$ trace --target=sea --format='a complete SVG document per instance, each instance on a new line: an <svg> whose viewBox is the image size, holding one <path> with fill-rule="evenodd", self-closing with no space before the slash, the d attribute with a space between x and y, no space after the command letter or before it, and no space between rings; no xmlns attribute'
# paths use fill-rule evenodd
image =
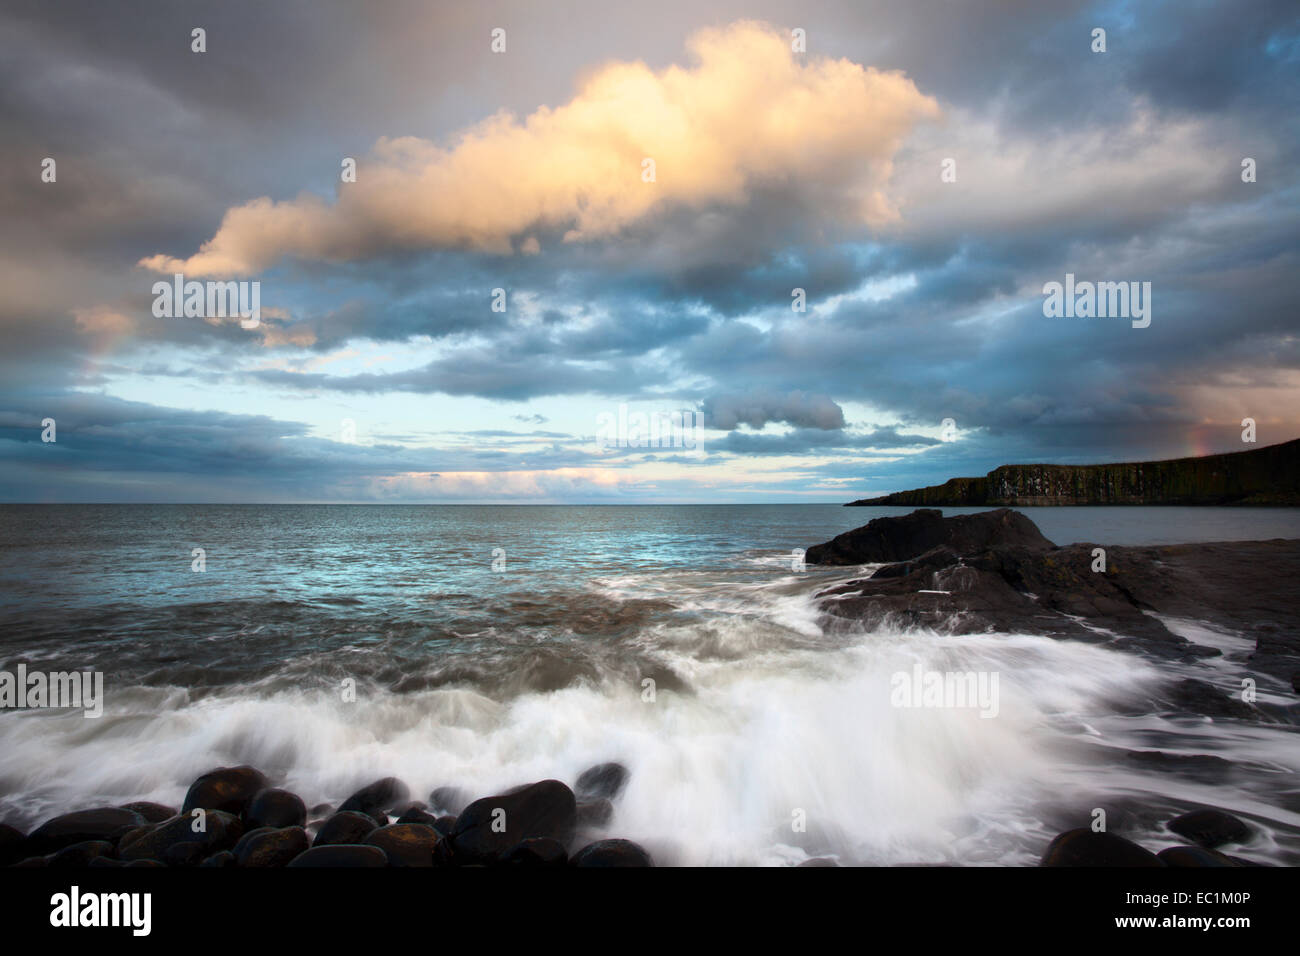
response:
<svg viewBox="0 0 1300 956"><path fill-rule="evenodd" d="M104 674L103 716L88 719L79 709L0 708L0 820L27 829L60 812L146 799L178 806L193 778L215 767L249 763L311 804L338 801L381 776L399 776L418 798L447 785L481 797L546 777L572 782L589 765L617 760L631 771L606 832L642 843L661 865L792 865L820 856L855 865L1034 865L1055 833L1097 820L1154 850L1184 842L1162 825L1175 814L1206 805L1229 810L1253 825L1250 845L1232 851L1266 864L1300 864L1300 737L1292 693L1261 677L1259 699L1281 715L1270 721L1215 720L1164 713L1149 702L1168 681L1194 676L1234 692L1254 642L1196 620L1166 621L1174 631L1223 653L1191 663L1160 662L1110 648L1020 632L954 636L927 630L832 626L815 595L871 568L800 568L798 551L898 509L799 504L662 506L0 505L0 670L93 671ZM1126 545L1300 537L1300 509L1130 508L1021 508L1053 542ZM896 707L896 678L916 669L998 674L997 716L969 707ZM1130 751L1219 757L1158 770Z"/></svg>

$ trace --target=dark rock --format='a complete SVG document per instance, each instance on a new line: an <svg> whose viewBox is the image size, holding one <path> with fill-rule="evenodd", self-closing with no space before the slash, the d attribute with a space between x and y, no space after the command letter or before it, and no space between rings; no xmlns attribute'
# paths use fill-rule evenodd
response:
<svg viewBox="0 0 1300 956"><path fill-rule="evenodd" d="M311 843L304 829L300 825L282 828L266 827L246 833L235 846L232 851L238 866L250 868L267 868L287 866L292 860L310 848Z"/></svg>
<svg viewBox="0 0 1300 956"><path fill-rule="evenodd" d="M206 858L199 864L200 868L234 868L238 866L237 861L232 851L224 850L210 856Z"/></svg>
<svg viewBox="0 0 1300 956"><path fill-rule="evenodd" d="M557 780L545 780L515 790L509 793L480 799L473 802L458 817L451 836L451 842L458 863L494 863L517 844L529 838L546 837L565 843L576 826L576 800L569 787Z"/></svg>
<svg viewBox="0 0 1300 956"><path fill-rule="evenodd" d="M457 817L448 815L444 815L435 819L431 825L441 833L444 837L450 837L455 827Z"/></svg>
<svg viewBox="0 0 1300 956"><path fill-rule="evenodd" d="M87 868L122 868L126 866L124 862L108 856L97 856L90 859L86 864Z"/></svg>
<svg viewBox="0 0 1300 956"><path fill-rule="evenodd" d="M1235 867L1239 865L1226 856L1216 851L1196 846L1177 846L1162 850L1157 855L1167 866L1182 868L1217 867Z"/></svg>
<svg viewBox="0 0 1300 956"><path fill-rule="evenodd" d="M187 793L180 813L185 814L196 808L218 810L238 816L242 816L257 793L267 787L266 777L252 767L240 766L231 768L221 768L205 774L196 779Z"/></svg>
<svg viewBox="0 0 1300 956"><path fill-rule="evenodd" d="M576 782L575 793L579 798L606 798L611 800L617 797L626 785L629 773L626 767L616 762L608 762L593 766L580 774Z"/></svg>
<svg viewBox="0 0 1300 956"><path fill-rule="evenodd" d="M163 868L167 864L155 859L135 859L123 865L129 868Z"/></svg>
<svg viewBox="0 0 1300 956"><path fill-rule="evenodd" d="M1184 814L1167 823L1168 829L1204 847L1213 848L1229 842L1243 842L1249 838L1251 832L1247 824L1233 815L1219 809L1201 809Z"/></svg>
<svg viewBox="0 0 1300 956"><path fill-rule="evenodd" d="M130 842L147 832L152 830L155 824L147 824L140 826L130 826L119 829L112 834L109 840L116 847L120 847L125 843Z"/></svg>
<svg viewBox="0 0 1300 956"><path fill-rule="evenodd" d="M506 852L502 859L503 864L534 867L549 867L564 866L568 860L567 852L562 844L555 840L547 838L533 838L524 840Z"/></svg>
<svg viewBox="0 0 1300 956"><path fill-rule="evenodd" d="M27 856L26 849L26 836L19 830L6 824L0 824L0 867L8 866Z"/></svg>
<svg viewBox="0 0 1300 956"><path fill-rule="evenodd" d="M599 828L608 824L612 818L614 810L612 802L604 797L598 799L582 800L577 803L576 812L578 825L582 826Z"/></svg>
<svg viewBox="0 0 1300 956"><path fill-rule="evenodd" d="M133 838L123 838L118 847L118 856L127 861L143 859L165 860L168 849L176 844L195 843L202 852L200 859L221 850L232 848L243 834L242 824L238 817L223 811L211 810L202 817L203 829L194 829L200 820L188 814L180 814L168 820L151 826ZM191 851L188 847L174 852L184 859Z"/></svg>
<svg viewBox="0 0 1300 956"><path fill-rule="evenodd" d="M836 860L826 857L819 857L806 860L799 864L798 867L839 867L840 865Z"/></svg>
<svg viewBox="0 0 1300 956"><path fill-rule="evenodd" d="M438 846L444 839L433 826L413 823L403 824L389 824L371 832L364 841L366 845L376 846L384 851L391 867L431 867L443 860L448 854Z"/></svg>
<svg viewBox="0 0 1300 956"><path fill-rule="evenodd" d="M1161 867L1165 865L1156 855L1124 838L1106 832L1098 833L1088 828L1077 828L1058 835L1049 845L1040 862L1040 866L1061 867Z"/></svg>
<svg viewBox="0 0 1300 956"><path fill-rule="evenodd" d="M876 518L864 526L842 534L828 542L807 549L805 559L809 564L844 565L906 561L942 545L959 554L966 554L993 547L1018 547L1030 550L1048 550L1054 545L1042 535L1032 521L1020 513L1005 508L992 511L946 518L937 509L919 509L905 516Z"/></svg>
<svg viewBox="0 0 1300 956"><path fill-rule="evenodd" d="M1170 692L1170 699L1176 708L1204 716L1247 719L1258 719L1259 715L1258 711L1244 701L1224 693L1206 681L1189 678L1182 680L1175 684Z"/></svg>
<svg viewBox="0 0 1300 956"><path fill-rule="evenodd" d="M354 811L341 811L328 819L318 832L314 841L313 846L323 846L343 844L358 844L364 842L366 836L378 827L374 819L366 814Z"/></svg>
<svg viewBox="0 0 1300 956"><path fill-rule="evenodd" d="M326 846L316 846L301 854L287 865L291 868L311 867L316 868L369 867L387 867L388 860L383 850L375 846L350 844L338 844Z"/></svg>
<svg viewBox="0 0 1300 956"><path fill-rule="evenodd" d="M48 859L44 856L29 857L11 865L14 868L44 868L48 866Z"/></svg>
<svg viewBox="0 0 1300 956"><path fill-rule="evenodd" d="M321 803L313 806L308 813L313 818L319 818L326 817L332 814L334 808L332 804L328 803Z"/></svg>
<svg viewBox="0 0 1300 956"><path fill-rule="evenodd" d="M443 811L444 814L457 815L463 811L470 801L470 795L460 788L452 786L445 786L436 789L431 792L428 803L429 808L434 811Z"/></svg>
<svg viewBox="0 0 1300 956"><path fill-rule="evenodd" d="M123 805L122 809L129 810L139 814L149 823L158 823L177 815L178 811L174 808L160 804L146 801L140 801Z"/></svg>
<svg viewBox="0 0 1300 956"><path fill-rule="evenodd" d="M158 858L165 866L177 868L186 868L197 867L212 851L202 843L197 841L179 841L171 844L164 848Z"/></svg>
<svg viewBox="0 0 1300 956"><path fill-rule="evenodd" d="M113 807L106 807L65 814L45 822L30 834L26 842L27 855L45 855L74 844L89 841L106 841L117 831L127 825L139 826L147 823L142 816L132 811Z"/></svg>
<svg viewBox="0 0 1300 956"><path fill-rule="evenodd" d="M406 784L394 777L388 777L376 781L352 794L339 808L339 812L352 811L364 813L379 821L382 826L387 822L385 814L400 804L409 800L410 792Z"/></svg>
<svg viewBox="0 0 1300 956"><path fill-rule="evenodd" d="M48 861L49 868L82 868L88 866L92 860L98 857L112 857L114 853L114 845L107 841L88 841L68 846L52 855Z"/></svg>
<svg viewBox="0 0 1300 956"><path fill-rule="evenodd" d="M245 815L246 825L251 829L266 827L284 828L289 827L302 827L306 821L306 808L301 798L291 792L280 789L265 789L255 795Z"/></svg>
<svg viewBox="0 0 1300 956"><path fill-rule="evenodd" d="M608 839L589 844L577 852L571 859L571 865L579 867L650 867L654 865L650 856L644 849L634 842L622 839Z"/></svg>
<svg viewBox="0 0 1300 956"><path fill-rule="evenodd" d="M398 818L396 823L401 824L422 824L430 826L435 826L436 822L438 818L423 808L412 806L402 813ZM448 818L453 820L454 823L454 818Z"/></svg>

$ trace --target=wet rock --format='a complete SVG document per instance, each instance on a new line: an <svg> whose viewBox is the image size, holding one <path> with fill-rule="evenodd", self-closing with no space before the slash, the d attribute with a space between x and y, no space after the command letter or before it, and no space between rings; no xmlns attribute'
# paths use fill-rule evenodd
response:
<svg viewBox="0 0 1300 956"><path fill-rule="evenodd" d="M181 843L196 843L201 853L199 860L218 851L232 848L243 833L243 825L237 817L227 812L212 810L201 817L202 829L196 829L201 820L188 814L180 814L166 821L153 825L133 838L124 838L118 847L118 856L127 861L143 859L164 860L169 848ZM178 859L185 859L192 851L189 847L173 851Z"/></svg>
<svg viewBox="0 0 1300 956"><path fill-rule="evenodd" d="M1254 707L1235 697L1230 696L1206 681L1189 678L1177 682L1169 692L1169 699L1177 709L1205 716L1225 718L1258 719L1260 715Z"/></svg>
<svg viewBox="0 0 1300 956"><path fill-rule="evenodd" d="M836 860L826 857L820 857L816 858L811 858L800 863L797 867L839 867L840 865Z"/></svg>
<svg viewBox="0 0 1300 956"><path fill-rule="evenodd" d="M287 865L291 868L303 868L386 867L389 863L384 851L373 845L339 844L326 846L315 846L301 854Z"/></svg>
<svg viewBox="0 0 1300 956"><path fill-rule="evenodd" d="M529 838L546 837L565 843L576 826L576 800L570 788L558 780L546 780L516 789L508 793L479 799L467 806L457 819L450 839L458 863L494 863L518 843Z"/></svg>
<svg viewBox="0 0 1300 956"><path fill-rule="evenodd" d="M338 812L353 811L364 813L379 821L381 826L387 822L386 813L409 800L410 792L406 784L394 777L388 777L376 781L355 792L340 807Z"/></svg>
<svg viewBox="0 0 1300 956"><path fill-rule="evenodd" d="M178 811L174 808L148 801L139 801L126 804L121 808L140 814L148 823L158 823L177 815Z"/></svg>
<svg viewBox="0 0 1300 956"><path fill-rule="evenodd" d="M140 826L146 823L142 816L132 811L114 807L104 807L65 814L46 821L27 837L26 848L28 855L45 855L74 844L89 841L108 840L116 831L126 826Z"/></svg>
<svg viewBox="0 0 1300 956"><path fill-rule="evenodd" d="M26 836L17 828L4 824L0 824L0 867L8 866L26 857Z"/></svg>
<svg viewBox="0 0 1300 956"><path fill-rule="evenodd" d="M1213 848L1229 842L1242 842L1248 839L1251 833L1250 828L1241 820L1232 814L1216 809L1201 809L1184 814L1167 823L1168 829L1204 847Z"/></svg>
<svg viewBox="0 0 1300 956"><path fill-rule="evenodd" d="M396 823L401 824L422 824L430 826L435 826L436 822L438 818L421 807L411 806L398 817Z"/></svg>
<svg viewBox="0 0 1300 956"><path fill-rule="evenodd" d="M444 815L434 819L432 825L444 836L449 838L455 827L457 817L449 815Z"/></svg>
<svg viewBox="0 0 1300 956"><path fill-rule="evenodd" d="M606 826L612 818L614 810L612 802L605 798L578 801L576 809L578 826L597 828Z"/></svg>
<svg viewBox="0 0 1300 956"><path fill-rule="evenodd" d="M634 842L622 839L608 839L589 844L574 854L570 861L573 866L580 867L650 867L654 865L650 855L640 846Z"/></svg>
<svg viewBox="0 0 1300 956"><path fill-rule="evenodd" d="M626 785L629 775L628 769L618 762L608 762L593 766L579 775L575 787L575 793L580 798L605 798L611 800L615 799Z"/></svg>
<svg viewBox="0 0 1300 956"><path fill-rule="evenodd" d="M237 861L232 851L226 850L212 855L206 858L199 864L200 868L234 868L238 866Z"/></svg>
<svg viewBox="0 0 1300 956"><path fill-rule="evenodd" d="M121 868L126 866L124 862L108 856L98 856L90 859L86 865L89 868Z"/></svg>
<svg viewBox="0 0 1300 956"><path fill-rule="evenodd" d="M355 811L340 811L326 821L317 833L313 845L320 846L363 843L367 835L377 828L377 824L371 816Z"/></svg>
<svg viewBox="0 0 1300 956"><path fill-rule="evenodd" d="M23 859L16 863L12 864L12 868L45 868L49 865L46 856L35 856Z"/></svg>
<svg viewBox="0 0 1300 956"><path fill-rule="evenodd" d="M334 808L332 804L328 803L321 803L313 806L308 813L313 818L321 818L326 817L332 814Z"/></svg>
<svg viewBox="0 0 1300 956"><path fill-rule="evenodd" d="M431 826L413 823L403 824L389 824L371 832L365 839L365 844L378 847L384 851L391 867L431 867L445 860L448 854L438 846L445 839Z"/></svg>
<svg viewBox="0 0 1300 956"><path fill-rule="evenodd" d="M164 868L165 864L159 860L153 859L137 859L124 864L127 868Z"/></svg>
<svg viewBox="0 0 1300 956"><path fill-rule="evenodd" d="M282 828L265 827L245 834L231 851L238 865L247 868L268 868L286 866L295 858L310 848L311 843L305 830L300 825Z"/></svg>
<svg viewBox="0 0 1300 956"><path fill-rule="evenodd" d="M434 811L440 811L444 814L457 815L463 811L470 801L471 797L468 793L460 788L452 786L444 786L436 789L431 792L428 803L429 808Z"/></svg>
<svg viewBox="0 0 1300 956"><path fill-rule="evenodd" d="M221 768L202 775L194 781L186 795L181 811L184 815L196 808L219 810L237 816L242 816L257 793L267 787L267 781L264 775L252 767L241 766L229 768Z"/></svg>
<svg viewBox="0 0 1300 956"><path fill-rule="evenodd" d="M1046 550L1053 547L1032 521L1019 512L1004 509L945 518L938 509L919 509L907 515L876 518L864 526L842 534L828 542L807 549L805 559L809 564L844 565L906 561L942 545L959 554L965 554L994 547L1019 547L1034 550Z"/></svg>
<svg viewBox="0 0 1300 956"><path fill-rule="evenodd" d="M502 863L509 865L536 867L555 867L567 865L568 857L564 846L555 840L547 838L531 838L522 841L508 851L502 858Z"/></svg>
<svg viewBox="0 0 1300 956"><path fill-rule="evenodd" d="M304 802L297 795L285 790L272 788L259 791L254 797L248 808L245 818L246 825L251 829L266 827L284 828L289 827L303 827L306 821L306 810Z"/></svg>
<svg viewBox="0 0 1300 956"><path fill-rule="evenodd" d="M210 849L200 842L191 840L173 843L163 849L158 858L167 867L181 868L197 867L211 853Z"/></svg>
<svg viewBox="0 0 1300 956"><path fill-rule="evenodd" d="M1234 867L1239 866L1232 859L1216 851L1197 846L1177 846L1161 850L1157 855L1167 866L1181 868L1218 867Z"/></svg>
<svg viewBox="0 0 1300 956"><path fill-rule="evenodd" d="M68 846L52 855L48 861L49 868L82 868L88 866L92 860L98 857L112 857L114 853L114 847L112 843L107 841L88 841Z"/></svg>
<svg viewBox="0 0 1300 956"><path fill-rule="evenodd" d="M1097 833L1088 828L1077 828L1058 835L1047 848L1039 865L1053 867L1161 867L1165 865L1156 855L1128 840L1110 833Z"/></svg>

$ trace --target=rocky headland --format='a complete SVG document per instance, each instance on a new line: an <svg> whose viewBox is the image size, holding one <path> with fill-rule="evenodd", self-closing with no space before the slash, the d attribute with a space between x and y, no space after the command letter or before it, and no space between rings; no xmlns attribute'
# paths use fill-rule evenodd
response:
<svg viewBox="0 0 1300 956"><path fill-rule="evenodd" d="M903 505L915 507L952 506L1214 505L1300 506L1300 438L1289 442L1241 452L1161 461L1072 466L1068 465L1024 464L1000 466L983 477L953 478L944 484L849 502L849 506Z"/></svg>

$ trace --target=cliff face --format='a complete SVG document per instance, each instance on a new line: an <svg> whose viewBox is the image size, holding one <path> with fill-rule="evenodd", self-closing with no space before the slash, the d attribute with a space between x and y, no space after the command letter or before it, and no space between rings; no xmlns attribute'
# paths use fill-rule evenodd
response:
<svg viewBox="0 0 1300 956"><path fill-rule="evenodd" d="M1220 505L1225 504L1300 505L1300 440L1243 452L1163 461L1079 466L1045 465L1003 465L981 478L955 478L941 485L851 502L852 505L961 506L1136 505Z"/></svg>

